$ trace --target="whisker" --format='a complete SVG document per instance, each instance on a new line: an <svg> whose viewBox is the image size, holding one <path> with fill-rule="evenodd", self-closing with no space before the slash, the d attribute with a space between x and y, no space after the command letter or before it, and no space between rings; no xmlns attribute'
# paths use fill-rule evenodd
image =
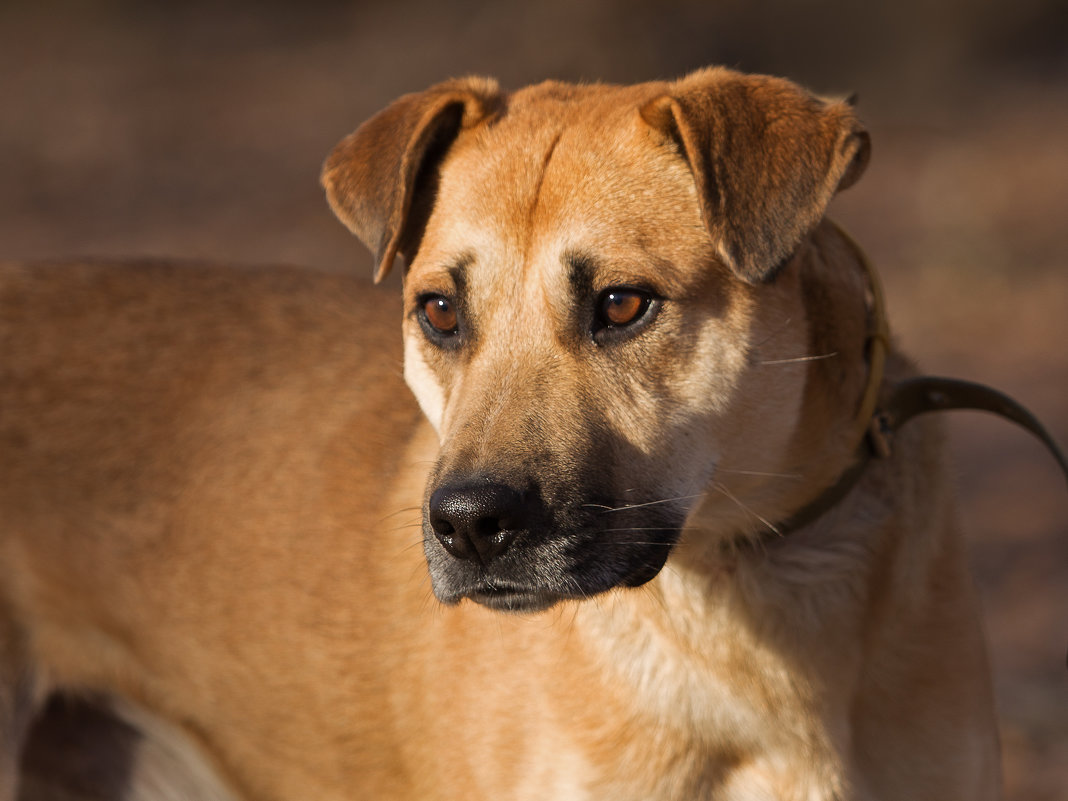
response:
<svg viewBox="0 0 1068 801"><path fill-rule="evenodd" d="M645 527L639 528L621 527L619 528L601 529L596 532L599 533L643 532L672 532L678 529L670 527ZM656 543L641 543L633 541L627 541L623 543L601 543L604 544L654 544Z"/></svg>
<svg viewBox="0 0 1068 801"><path fill-rule="evenodd" d="M403 530L405 529L421 527L421 520L416 520L398 525L392 528L382 530L382 533L390 533Z"/></svg>
<svg viewBox="0 0 1068 801"><path fill-rule="evenodd" d="M749 507L720 484L717 482L713 482L712 487L737 505L741 509L755 518L765 526L772 532L778 536L782 536L781 531L774 525Z"/></svg>
<svg viewBox="0 0 1068 801"><path fill-rule="evenodd" d="M380 523L384 522L395 516L405 512L409 512L421 510L422 506L411 506L404 508L398 509L386 515L379 520Z"/></svg>
<svg viewBox="0 0 1068 801"><path fill-rule="evenodd" d="M617 507L610 507L597 504L583 504L583 508L599 508L606 512L615 512L643 508L651 506L670 503L682 500L688 500L701 497L704 493L696 493L698 494L687 495L635 504L626 505Z"/></svg>
<svg viewBox="0 0 1068 801"><path fill-rule="evenodd" d="M400 549L399 553L406 554L411 551L417 548L421 548L425 545L422 539L414 542L407 545Z"/></svg>
<svg viewBox="0 0 1068 801"><path fill-rule="evenodd" d="M836 352L832 352L826 354L777 359L763 360L756 363L759 365L777 365L806 362L829 359L840 355Z"/></svg>
<svg viewBox="0 0 1068 801"><path fill-rule="evenodd" d="M570 589L574 596L581 600L587 600L590 596L588 592L579 585L576 577L572 576L566 576L566 583L565 590Z"/></svg>
<svg viewBox="0 0 1068 801"><path fill-rule="evenodd" d="M575 625L579 612L579 604L569 604L571 611L571 619L566 625L565 645L570 646L572 637L575 630ZM558 660L560 665L564 667L569 651L568 647L559 650ZM560 612L562 616L566 607L562 607Z"/></svg>
<svg viewBox="0 0 1068 801"><path fill-rule="evenodd" d="M432 588L429 573L425 568L425 563L420 563L413 566L410 574L410 578L417 581L420 588L427 592L432 596Z"/></svg>
<svg viewBox="0 0 1068 801"><path fill-rule="evenodd" d="M775 329L763 340L753 346L753 350L757 350L772 339L774 338L784 331L792 322L792 317L787 317L779 327Z"/></svg>
<svg viewBox="0 0 1068 801"><path fill-rule="evenodd" d="M654 541L626 540L627 541L609 542L599 542L597 545L598 548L615 546L616 547L645 546L667 545L668 543L661 541L660 542ZM618 530L622 531L626 530Z"/></svg>
<svg viewBox="0 0 1068 801"><path fill-rule="evenodd" d="M800 473L788 473L734 469L717 466L716 473L725 473L763 477L784 478L799 480L803 477Z"/></svg>

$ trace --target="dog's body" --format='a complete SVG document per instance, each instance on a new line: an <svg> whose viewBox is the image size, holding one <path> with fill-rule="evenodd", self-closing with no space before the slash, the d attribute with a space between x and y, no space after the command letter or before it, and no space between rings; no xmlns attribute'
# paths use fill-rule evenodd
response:
<svg viewBox="0 0 1068 801"><path fill-rule="evenodd" d="M54 689L119 697L142 717L147 735L218 777L214 793L246 798L977 799L998 796L997 742L982 637L940 464L939 436L925 420L910 426L840 504L799 530L766 536L848 468L858 443L857 407L869 380L867 285L855 248L822 215L832 194L861 173L867 142L847 105L818 102L784 82L711 70L676 83L622 88L545 85L504 97L490 82L456 81L401 100L339 146L324 175L334 209L389 265L399 250L409 259L403 302L349 279L286 271L99 265L6 267L0 287L0 799L13 798L14 765L32 713ZM159 769L132 756L127 786ZM910 372L895 355L887 381Z"/></svg>

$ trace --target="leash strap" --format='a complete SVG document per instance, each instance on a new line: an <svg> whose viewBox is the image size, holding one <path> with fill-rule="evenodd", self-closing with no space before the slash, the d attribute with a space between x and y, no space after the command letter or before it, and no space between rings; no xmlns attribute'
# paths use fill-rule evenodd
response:
<svg viewBox="0 0 1068 801"><path fill-rule="evenodd" d="M930 376L924 376L903 381L895 386L885 408L875 416L871 432L872 446L878 455L889 452L888 436L917 415L934 411L971 410L988 412L1009 420L1026 429L1042 442L1057 462L1068 483L1068 460L1055 441L1038 419L1027 409L1008 395L985 385L963 380Z"/></svg>

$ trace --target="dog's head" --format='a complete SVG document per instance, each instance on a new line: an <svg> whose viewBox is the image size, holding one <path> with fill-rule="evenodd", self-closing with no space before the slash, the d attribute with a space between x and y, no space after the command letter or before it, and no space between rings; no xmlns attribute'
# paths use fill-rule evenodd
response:
<svg viewBox="0 0 1068 801"><path fill-rule="evenodd" d="M814 340L802 275L785 267L817 226L834 192L858 178L868 156L867 138L849 104L820 101L787 81L709 68L677 82L620 87L543 84L506 95L489 79L456 80L401 98L340 143L325 164L323 180L334 212L378 255L377 277L387 273L399 252L405 257L405 376L442 443L425 495L424 541L435 593L446 604L468 597L494 608L523 610L646 582L658 573L715 478L734 471L738 495L715 483L730 507L771 508L788 493L770 491L761 474L795 469L810 371L804 362L768 364L807 354Z"/></svg>

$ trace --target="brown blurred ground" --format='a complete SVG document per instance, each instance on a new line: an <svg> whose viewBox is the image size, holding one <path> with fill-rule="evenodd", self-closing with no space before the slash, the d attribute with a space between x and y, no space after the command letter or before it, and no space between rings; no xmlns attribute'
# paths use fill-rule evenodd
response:
<svg viewBox="0 0 1068 801"><path fill-rule="evenodd" d="M1057 0L901 0L897 3L817 2L652 2L646 0L530 3L404 0L378 3L5 3L0 6L0 258L141 254L292 263L369 272L369 258L327 211L316 182L320 160L339 137L398 94L468 71L494 74L510 87L547 77L621 82L676 75L709 62L784 74L826 93L858 92L874 138L874 160L865 180L836 201L835 212L883 269L896 334L926 369L992 383L1026 401L1064 444L1068 439L1068 6ZM1010 799L1063 799L1068 791L1068 496L1051 460L1024 433L980 415L962 415L951 424L962 511L986 607L1003 729Z"/></svg>

